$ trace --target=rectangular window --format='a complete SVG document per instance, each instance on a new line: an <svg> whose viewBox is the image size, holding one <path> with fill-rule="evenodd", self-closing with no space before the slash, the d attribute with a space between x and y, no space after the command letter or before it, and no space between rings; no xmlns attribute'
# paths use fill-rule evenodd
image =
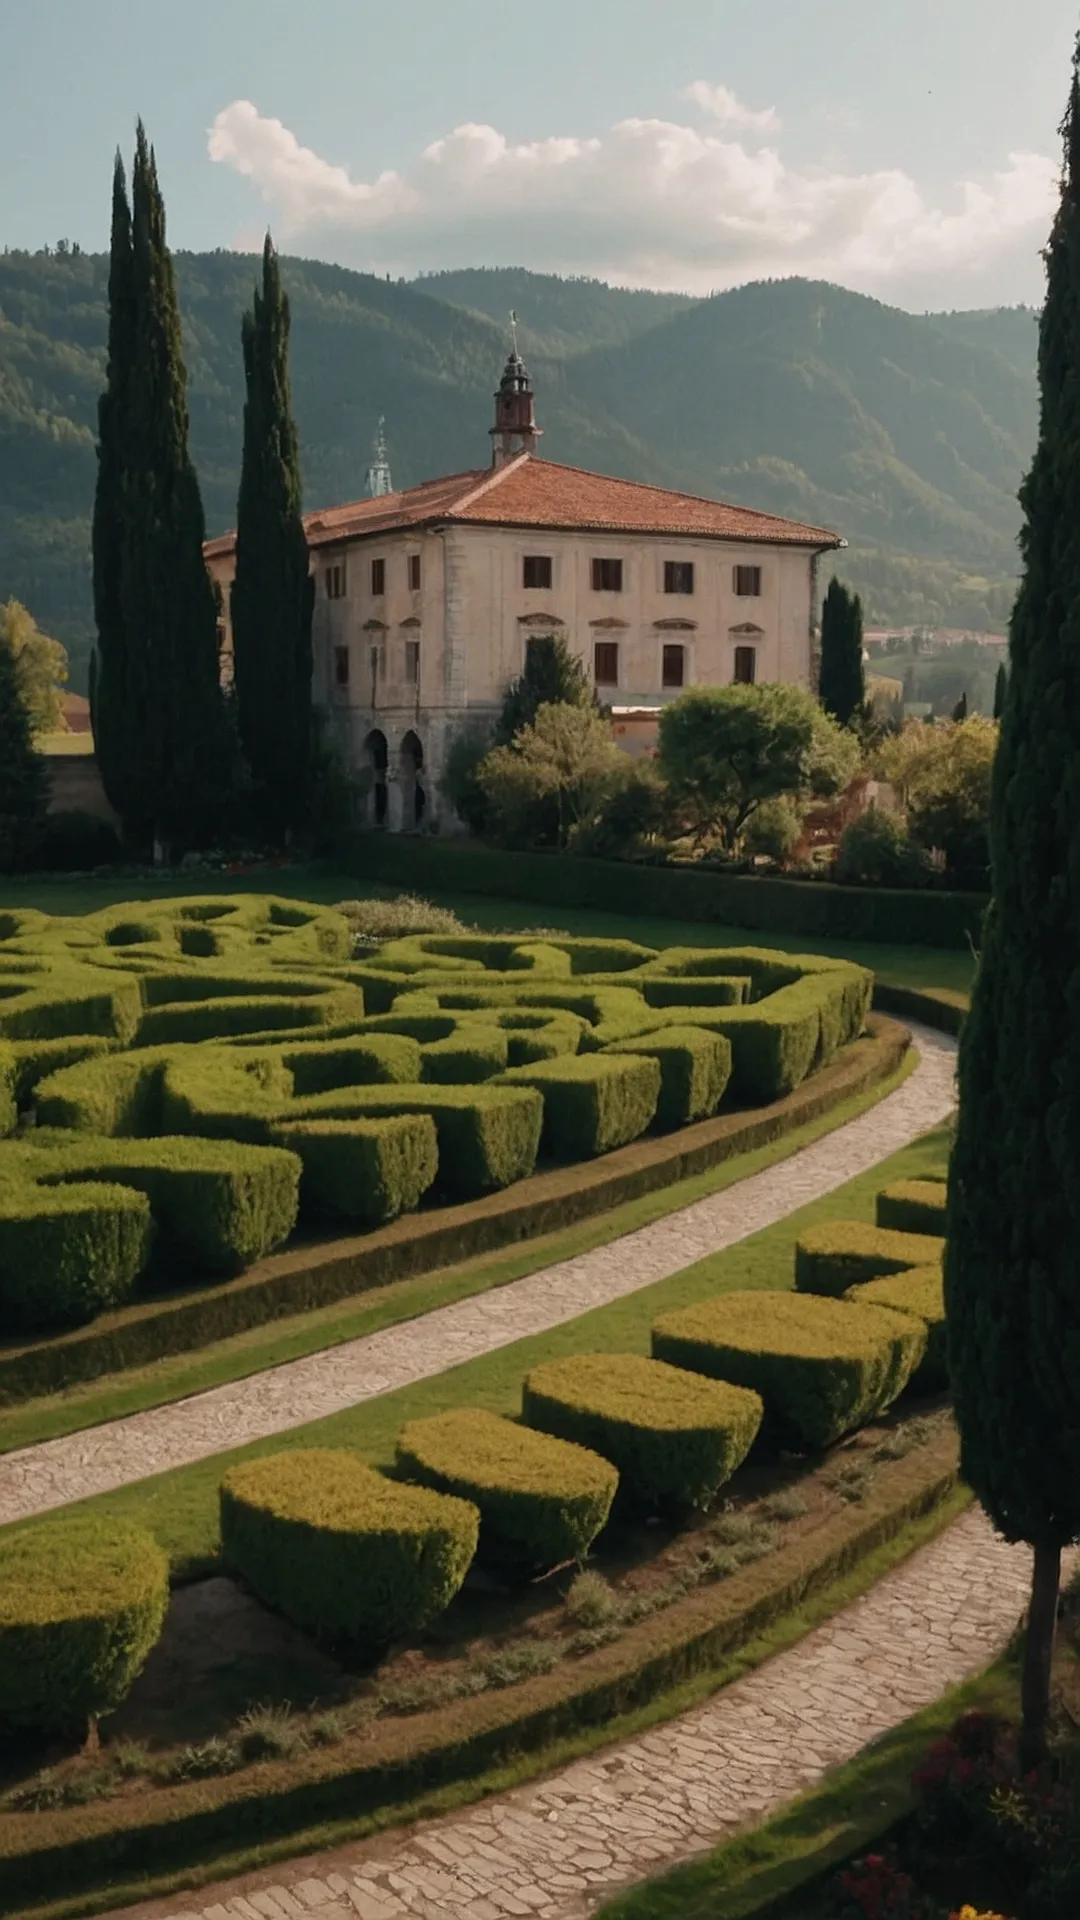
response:
<svg viewBox="0 0 1080 1920"><path fill-rule="evenodd" d="M761 593L762 571L761 566L737 565L734 569L734 590L737 597L758 597Z"/></svg>
<svg viewBox="0 0 1080 1920"><path fill-rule="evenodd" d="M350 677L350 658L348 646L338 646L334 647L334 675L336 685L340 687L348 686Z"/></svg>
<svg viewBox="0 0 1080 1920"><path fill-rule="evenodd" d="M664 590L666 594L679 594L692 595L694 591L694 566L692 562L668 561L664 563Z"/></svg>
<svg viewBox="0 0 1080 1920"><path fill-rule="evenodd" d="M386 564L383 558L372 559L371 566L371 592L374 597L381 597L385 592L385 580Z"/></svg>
<svg viewBox="0 0 1080 1920"><path fill-rule="evenodd" d="M408 555L408 584L410 591L420 591L422 572L420 554Z"/></svg>
<svg viewBox="0 0 1080 1920"><path fill-rule="evenodd" d="M405 682L410 685L417 685L419 681L420 649L420 642L411 640L405 642Z"/></svg>
<svg viewBox="0 0 1080 1920"><path fill-rule="evenodd" d="M756 649L752 646L736 646L734 656L734 670L733 679L736 684L753 685L756 677Z"/></svg>
<svg viewBox="0 0 1080 1920"><path fill-rule="evenodd" d="M592 561L592 589L598 592L621 592L623 585L623 563L621 559L596 557Z"/></svg>
<svg viewBox="0 0 1080 1920"><path fill-rule="evenodd" d="M682 688L685 683L685 650L681 644L664 644L662 651L662 688Z"/></svg>
<svg viewBox="0 0 1080 1920"><path fill-rule="evenodd" d="M553 582L553 565L551 556L535 555L526 555L523 560L523 587L529 590L550 590Z"/></svg>
<svg viewBox="0 0 1080 1920"><path fill-rule="evenodd" d="M346 577L345 566L343 562L329 565L326 572L326 594L329 599L339 599L345 597L346 589Z"/></svg>
<svg viewBox="0 0 1080 1920"><path fill-rule="evenodd" d="M603 641L594 644L594 679L597 686L617 687L619 682L619 646L617 642Z"/></svg>

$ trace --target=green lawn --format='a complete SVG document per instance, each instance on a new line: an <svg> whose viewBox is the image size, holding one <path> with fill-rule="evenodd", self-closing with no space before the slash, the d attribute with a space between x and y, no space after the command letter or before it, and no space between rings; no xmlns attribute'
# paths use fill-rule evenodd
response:
<svg viewBox="0 0 1080 1920"><path fill-rule="evenodd" d="M911 1052L893 1076L780 1139L572 1227L466 1263L396 1283L332 1305L255 1328L192 1353L179 1354L0 1411L0 1454L109 1421L247 1376L425 1314L432 1309L492 1289L616 1239L776 1164L867 1110L901 1083L916 1066Z"/></svg>
<svg viewBox="0 0 1080 1920"><path fill-rule="evenodd" d="M458 1406L478 1406L509 1414L519 1412L522 1375L537 1362L579 1352L625 1350L648 1352L651 1323L661 1313L728 1289L791 1287L793 1242L806 1226L833 1218L872 1219L876 1192L888 1182L943 1168L946 1152L946 1130L942 1127L824 1199L816 1201L784 1221L635 1294L569 1322L353 1408L261 1442L138 1482L79 1504L103 1516L123 1515L150 1528L168 1549L176 1571L195 1571L215 1555L217 1547L217 1489L223 1470L235 1460L300 1446L352 1446L376 1464L393 1461L395 1436L405 1421Z"/></svg>
<svg viewBox="0 0 1080 1920"><path fill-rule="evenodd" d="M812 950L868 965L886 984L969 991L975 966L970 952L911 946L888 946L775 935L695 922L617 915L569 908L556 910L525 902L497 900L478 895L437 894L432 899L456 912L464 922L486 929L532 928L542 921L573 934L629 938L656 947L683 945L718 947L754 944L791 952ZM330 904L345 898L392 895L393 888L365 884L324 864L277 869L267 868L239 875L171 875L166 879L8 878L0 881L0 907L32 906L56 914L82 914L132 898L168 898L194 893L268 892Z"/></svg>

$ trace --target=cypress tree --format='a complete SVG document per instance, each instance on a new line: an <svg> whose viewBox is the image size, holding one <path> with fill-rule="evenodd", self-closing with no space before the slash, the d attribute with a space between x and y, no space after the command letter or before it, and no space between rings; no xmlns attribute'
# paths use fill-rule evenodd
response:
<svg viewBox="0 0 1080 1920"><path fill-rule="evenodd" d="M960 724L968 718L968 707L967 694L965 688L953 709L951 717L954 723Z"/></svg>
<svg viewBox="0 0 1080 1920"><path fill-rule="evenodd" d="M140 833L168 841L200 840L218 823L228 784L228 746L217 654L217 608L202 552L205 526L197 480L188 450L188 419L179 309L155 159L139 123L132 191L132 242L135 342L125 396L128 427L124 440L120 613L125 636L131 733L127 741L134 787L130 816Z"/></svg>
<svg viewBox="0 0 1080 1920"><path fill-rule="evenodd" d="M562 635L546 635L527 642L523 674L507 688L495 734L495 745L508 745L522 728L532 724L541 706L566 704L576 706L597 704L582 663L571 653Z"/></svg>
<svg viewBox="0 0 1080 1920"><path fill-rule="evenodd" d="M47 802L47 773L43 757L33 748L30 716L20 687L13 648L0 639L0 869L10 871L30 864L45 814Z"/></svg>
<svg viewBox="0 0 1080 1920"><path fill-rule="evenodd" d="M96 757L106 795L121 819L129 824L139 812L134 783L134 745L141 721L133 711L128 645L121 599L123 536L123 496L128 424L128 392L136 335L131 215L122 160L118 151L114 162L108 301L107 385L98 405L97 473L92 526L93 592L97 642L90 664L90 705Z"/></svg>
<svg viewBox="0 0 1080 1920"><path fill-rule="evenodd" d="M237 713L241 744L254 779L266 828L274 835L303 818L310 784L313 585L302 518L298 439L291 407L288 355L290 323L289 303L282 289L277 257L268 233L264 246L261 284L241 325L246 387L243 456L238 505L236 574L231 595Z"/></svg>
<svg viewBox="0 0 1080 1920"><path fill-rule="evenodd" d="M995 681L993 704L993 718L997 721L1001 720L1004 710L1007 682L1006 667L1002 662L998 665Z"/></svg>
<svg viewBox="0 0 1080 1920"><path fill-rule="evenodd" d="M863 618L861 600L833 576L826 594L822 615L819 695L822 707L842 725L848 726L865 705L866 696L863 654Z"/></svg>
<svg viewBox="0 0 1080 1920"><path fill-rule="evenodd" d="M1011 621L1009 673L992 787L990 829L993 893L959 1064L959 1119L949 1178L945 1275L950 1357L965 1476L1004 1537L1033 1545L1034 1561L1024 1660L1022 1766L1035 1765L1045 1753L1061 1550L1080 1536L1080 1182L1080 622L1080 154L1080 41L1063 132L1065 157L1060 204L1046 254L1048 282L1039 340L1040 435L1033 463L1023 486L1022 578Z"/></svg>

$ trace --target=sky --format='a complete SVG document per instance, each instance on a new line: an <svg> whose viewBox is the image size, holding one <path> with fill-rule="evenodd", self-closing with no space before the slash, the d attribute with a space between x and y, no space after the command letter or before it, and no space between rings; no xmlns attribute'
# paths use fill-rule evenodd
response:
<svg viewBox="0 0 1080 1920"><path fill-rule="evenodd" d="M106 245L112 152L129 152L140 113L156 150L174 249L257 248L268 223L280 250L397 276L455 266L510 265L698 293L789 273L828 278L915 311L1038 301L1059 163L1059 133L1080 6L1074 0L645 0L342 0L38 0L0 0L0 246L34 249L65 237L90 250Z"/></svg>

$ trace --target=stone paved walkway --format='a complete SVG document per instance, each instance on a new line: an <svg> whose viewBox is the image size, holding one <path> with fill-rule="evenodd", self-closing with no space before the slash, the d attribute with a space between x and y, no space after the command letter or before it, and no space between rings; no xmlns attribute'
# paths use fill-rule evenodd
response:
<svg viewBox="0 0 1080 1920"><path fill-rule="evenodd" d="M930 1029L912 1026L920 1063L904 1084L866 1113L763 1172L600 1248L396 1326L198 1395L13 1453L0 1459L0 1523L24 1518L313 1421L445 1370L633 1293L757 1232L827 1194L895 1152L946 1117L954 1100L955 1041Z"/></svg>
<svg viewBox="0 0 1080 1920"><path fill-rule="evenodd" d="M126 1911L117 1920L289 1920L315 1912L320 1920L384 1920L492 1920L531 1915L537 1920L580 1920L621 1888L691 1858L768 1815L953 1685L985 1668L1004 1647L1022 1614L1030 1575L1030 1553L997 1539L979 1510L970 1510L946 1532L880 1581L870 1593L792 1647L687 1714L629 1741L570 1765L542 1782L413 1829Z"/></svg>

